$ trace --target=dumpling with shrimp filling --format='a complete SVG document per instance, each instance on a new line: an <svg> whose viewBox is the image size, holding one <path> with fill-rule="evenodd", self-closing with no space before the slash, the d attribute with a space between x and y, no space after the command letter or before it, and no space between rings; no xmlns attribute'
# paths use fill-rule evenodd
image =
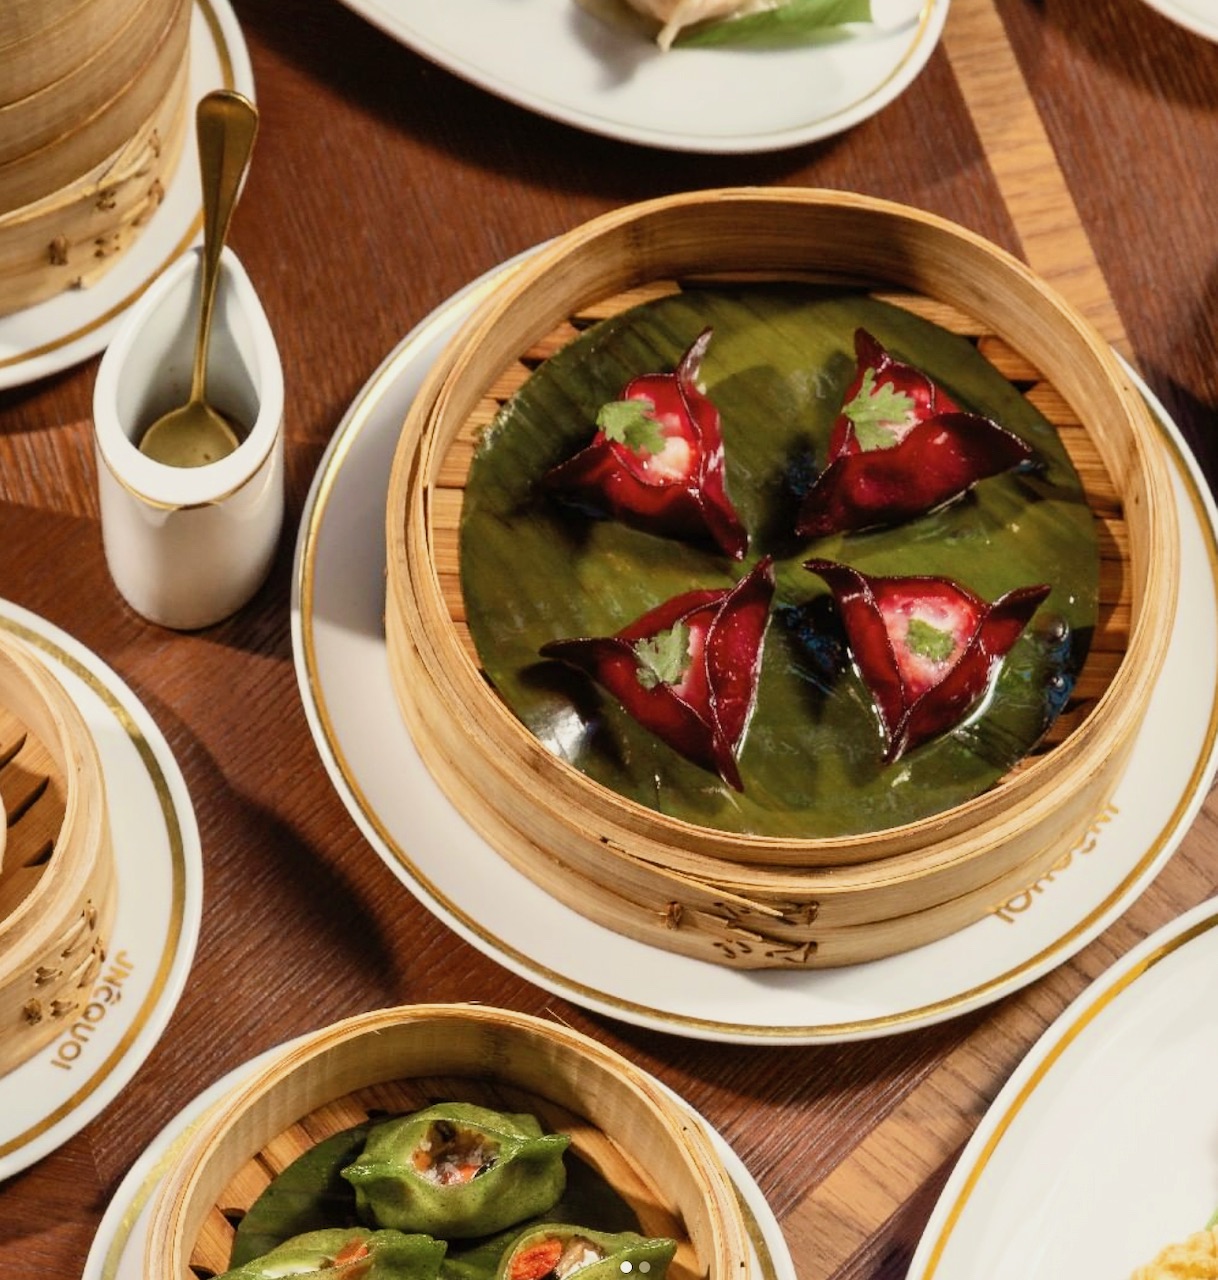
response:
<svg viewBox="0 0 1218 1280"><path fill-rule="evenodd" d="M571 1139L566 1134L544 1134L535 1116L509 1114L466 1103L441 1103L412 1114L379 1123L370 1130L359 1158L342 1170L342 1176L353 1186L360 1219L385 1227L458 1239L482 1236L504 1230L552 1208L565 1190L566 1178L563 1155Z"/></svg>
<svg viewBox="0 0 1218 1280"><path fill-rule="evenodd" d="M633 1232L606 1233L574 1225L547 1223L527 1230L513 1240L501 1257L494 1280L563 1280L578 1272L580 1280L621 1280L622 1275L631 1274L651 1280L662 1280L676 1249L676 1241L666 1238L649 1238Z"/></svg>

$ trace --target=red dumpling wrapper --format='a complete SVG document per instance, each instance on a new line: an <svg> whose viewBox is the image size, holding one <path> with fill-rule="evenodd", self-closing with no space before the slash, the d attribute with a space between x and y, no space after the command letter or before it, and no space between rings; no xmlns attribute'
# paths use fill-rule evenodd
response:
<svg viewBox="0 0 1218 1280"><path fill-rule="evenodd" d="M860 328L855 335L857 368L830 436L827 464L803 498L795 526L799 537L816 537L900 523L923 514L964 494L979 480L1033 463L1035 452L1026 442L985 416L963 411L940 386L919 370L892 357L871 334Z"/></svg>
<svg viewBox="0 0 1218 1280"><path fill-rule="evenodd" d="M672 374L646 374L630 381L619 400L604 407L598 417L598 430L588 446L544 475L545 486L630 526L681 540L710 541L735 560L744 558L749 538L726 492L724 454L720 416L713 402L695 386L713 332L708 328L691 345Z"/></svg>
<svg viewBox="0 0 1218 1280"><path fill-rule="evenodd" d="M984 697L1003 660L1051 589L1044 584L1014 589L990 604L951 579L930 576L872 577L840 563L813 558L804 565L827 583L836 601L856 667L871 694L886 745L885 763L957 726Z"/></svg>
<svg viewBox="0 0 1218 1280"><path fill-rule="evenodd" d="M601 684L638 722L687 759L714 772L736 790L744 790L736 760L754 708L774 584L772 562L766 557L732 588L697 590L679 595L649 611L613 636L552 641L541 647L541 654L581 670Z"/></svg>

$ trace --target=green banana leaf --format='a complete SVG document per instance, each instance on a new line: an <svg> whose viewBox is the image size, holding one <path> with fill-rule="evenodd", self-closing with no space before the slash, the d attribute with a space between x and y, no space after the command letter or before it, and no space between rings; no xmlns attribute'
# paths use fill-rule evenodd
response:
<svg viewBox="0 0 1218 1280"><path fill-rule="evenodd" d="M683 30L674 41L674 46L706 48L769 49L821 43L840 37L842 24L871 22L872 16L870 0L789 0L779 7L737 17L704 22Z"/></svg>
<svg viewBox="0 0 1218 1280"><path fill-rule="evenodd" d="M941 812L988 789L1036 745L1060 709L1086 654L1098 611L1099 555L1093 516L1057 432L968 340L867 295L801 286L749 286L689 289L598 323L538 368L482 434L468 477L460 534L460 568L468 621L485 673L506 704L548 748L615 792L677 818L729 831L789 838L829 837L885 829ZM1039 473L993 477L947 508L893 529L797 542L791 534L800 490L823 464L830 428L854 369L853 334L863 325L896 356L928 372L965 408L984 413L1031 443L1045 466ZM539 646L554 639L612 634L656 604L693 588L729 586L766 552L774 556L777 586L754 714L739 757L743 795L659 742L587 679L538 657ZM813 555L843 561L870 575L947 575L989 600L1017 587L1048 582L1054 590L1009 655L984 707L958 728L886 766L870 696L843 656L826 588L801 562ZM753 541L743 566L708 550L574 513L540 491L540 477L591 440L597 411L639 373L668 371L707 324L715 329L700 380L722 414L728 490Z"/></svg>

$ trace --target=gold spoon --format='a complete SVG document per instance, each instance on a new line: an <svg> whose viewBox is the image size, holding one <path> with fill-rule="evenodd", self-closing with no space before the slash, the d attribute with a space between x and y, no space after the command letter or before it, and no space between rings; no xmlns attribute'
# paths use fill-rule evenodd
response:
<svg viewBox="0 0 1218 1280"><path fill-rule="evenodd" d="M229 422L206 402L206 371L211 324L221 252L249 161L258 125L258 111L246 97L232 90L216 90L202 97L196 109L196 125L203 198L203 267L198 328L189 401L154 421L139 440L140 451L167 466L194 467L217 461L237 448L239 440Z"/></svg>

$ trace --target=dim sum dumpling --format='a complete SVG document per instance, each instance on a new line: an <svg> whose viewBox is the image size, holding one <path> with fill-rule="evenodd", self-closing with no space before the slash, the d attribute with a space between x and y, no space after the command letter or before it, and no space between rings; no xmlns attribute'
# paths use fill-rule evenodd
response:
<svg viewBox="0 0 1218 1280"><path fill-rule="evenodd" d="M360 1219L387 1227L457 1239L477 1237L509 1228L551 1208L562 1195L567 1179L562 1157L570 1141L568 1134L544 1134L532 1115L508 1114L465 1103L441 1103L410 1115L378 1124L368 1133L362 1153L341 1175L354 1187Z"/></svg>
<svg viewBox="0 0 1218 1280"><path fill-rule="evenodd" d="M624 1275L638 1276L642 1280L662 1280L676 1249L675 1241L667 1238L649 1238L633 1232L605 1233L579 1226L550 1223L528 1229L514 1240L502 1254L495 1280L564 1280L578 1272L580 1280L621 1280Z"/></svg>
<svg viewBox="0 0 1218 1280"><path fill-rule="evenodd" d="M447 1247L445 1243L420 1234L404 1234L395 1230L374 1230L357 1227L321 1229L295 1236L261 1256L225 1273L216 1280L276 1280L280 1277L301 1277L324 1276L329 1280L340 1280L347 1276L361 1280L436 1280Z"/></svg>

